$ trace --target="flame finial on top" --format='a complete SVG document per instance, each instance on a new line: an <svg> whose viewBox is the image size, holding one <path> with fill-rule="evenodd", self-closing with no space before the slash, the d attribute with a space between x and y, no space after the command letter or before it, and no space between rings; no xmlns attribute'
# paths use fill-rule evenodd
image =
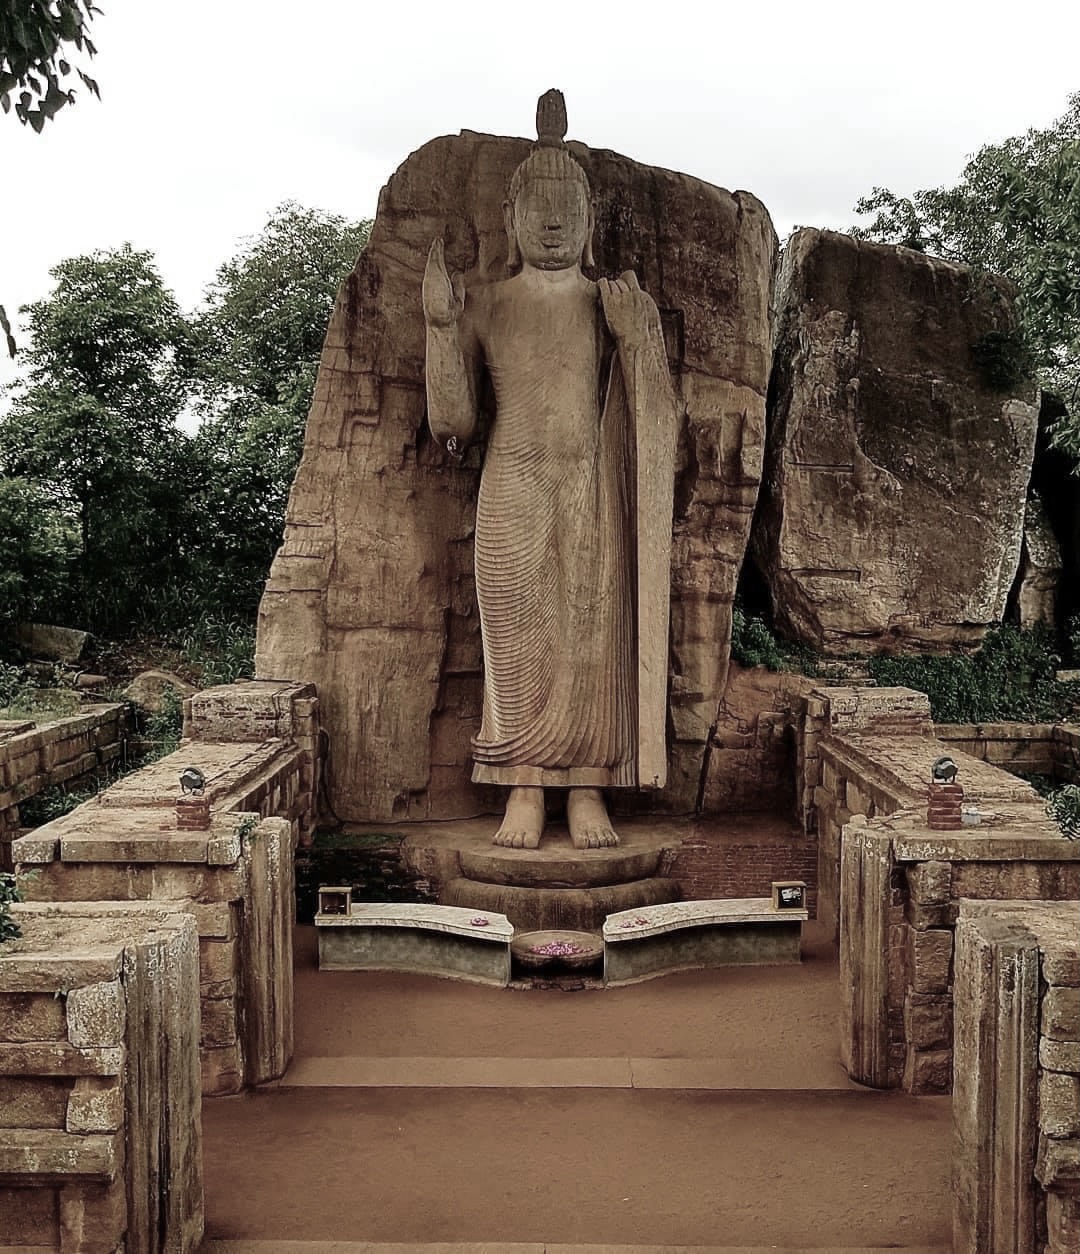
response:
<svg viewBox="0 0 1080 1254"><path fill-rule="evenodd" d="M550 89L539 98L536 113L537 145L544 147L563 147L568 127L565 99L562 92L557 89Z"/></svg>

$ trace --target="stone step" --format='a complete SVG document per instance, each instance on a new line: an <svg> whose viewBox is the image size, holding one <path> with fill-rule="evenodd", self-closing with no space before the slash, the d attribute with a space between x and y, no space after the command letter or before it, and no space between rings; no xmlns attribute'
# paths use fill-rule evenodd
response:
<svg viewBox="0 0 1080 1254"><path fill-rule="evenodd" d="M866 1092L848 1078L837 1056L826 1056L796 1064L773 1058L724 1057L722 1052L713 1057L406 1057L308 1056L295 1060L276 1088L321 1088L566 1089L583 1088L731 1092L816 1092L841 1090Z"/></svg>
<svg viewBox="0 0 1080 1254"><path fill-rule="evenodd" d="M598 933L607 915L678 900L681 894L677 882L669 878L655 877L602 886L559 889L498 884L459 877L446 881L440 894L440 903L505 914L517 931L540 931L569 930Z"/></svg>
<svg viewBox="0 0 1080 1254"><path fill-rule="evenodd" d="M201 1248L200 1254L826 1254L820 1246L775 1246L575 1244L518 1242L444 1243L352 1242L207 1240ZM908 1254L951 1254L951 1246L904 1246L891 1244L887 1246L829 1246L828 1254L879 1254L885 1249ZM22 1254L53 1254L50 1247L24 1247Z"/></svg>

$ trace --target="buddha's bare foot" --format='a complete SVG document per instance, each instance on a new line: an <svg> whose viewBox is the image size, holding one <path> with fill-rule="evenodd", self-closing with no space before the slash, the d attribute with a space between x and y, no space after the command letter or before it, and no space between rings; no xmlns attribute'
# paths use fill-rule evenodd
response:
<svg viewBox="0 0 1080 1254"><path fill-rule="evenodd" d="M611 824L602 792L593 788L571 788L568 795L567 808L568 823L572 842L575 848L584 849L616 846L620 841Z"/></svg>
<svg viewBox="0 0 1080 1254"><path fill-rule="evenodd" d="M518 786L511 789L503 821L492 841L498 846L527 849L537 849L544 828L545 814L542 787Z"/></svg>

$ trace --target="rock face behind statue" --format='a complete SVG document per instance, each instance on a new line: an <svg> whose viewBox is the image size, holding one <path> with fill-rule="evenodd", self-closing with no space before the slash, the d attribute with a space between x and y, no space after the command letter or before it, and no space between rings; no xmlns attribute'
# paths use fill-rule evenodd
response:
<svg viewBox="0 0 1080 1254"><path fill-rule="evenodd" d="M1037 424L1034 386L1024 379L1004 388L990 385L978 368L977 351L1016 326L1008 283L907 249L869 243L836 233L804 228L788 241L778 282L776 356L770 395L768 466L753 547L784 633L826 652L886 652L974 644L1002 615L1018 564Z"/></svg>
<svg viewBox="0 0 1080 1254"><path fill-rule="evenodd" d="M481 437L459 463L434 443L424 421L425 324L418 291L431 239L446 238L446 264L472 284L506 277L507 245L502 209L510 176L531 148L528 142L466 133L429 142L403 164L383 191L370 243L339 295L325 345L301 465L290 497L285 540L274 564L260 612L256 673L315 681L330 742L328 786L334 812L352 821L461 816L500 808L500 792L471 783L471 744L481 720L481 644L473 572L475 505L484 450L483 415L492 413L491 397L481 398ZM667 786L644 803L659 810L690 810L698 797L708 734L724 691L730 633L730 608L760 482L766 390L770 363L769 302L777 241L766 211L755 198L571 143L593 190L596 274L611 277L633 269L659 308L668 358L683 413L677 455L672 553L670 745Z"/></svg>

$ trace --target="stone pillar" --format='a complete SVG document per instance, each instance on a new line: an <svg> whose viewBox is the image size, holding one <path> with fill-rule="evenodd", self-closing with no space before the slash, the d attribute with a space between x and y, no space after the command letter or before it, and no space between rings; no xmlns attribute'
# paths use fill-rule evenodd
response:
<svg viewBox="0 0 1080 1254"><path fill-rule="evenodd" d="M0 946L0 1235L4 1247L43 1247L61 1254L194 1254L201 1244L204 1226L199 1065L199 942L193 917L143 904L16 905L11 913L23 932L17 943Z"/></svg>
<svg viewBox="0 0 1080 1254"><path fill-rule="evenodd" d="M841 1049L843 1065L852 1079L872 1087L885 1088L895 1085L895 1077L890 1078L890 1038L889 1025L891 957L898 953L892 921L892 883L893 863L891 834L875 832L863 816L855 816L843 830L841 861L840 907Z"/></svg>
<svg viewBox="0 0 1080 1254"><path fill-rule="evenodd" d="M1035 1254L1035 1185L1039 999L1039 941L1022 921L987 915L959 919L956 936L956 986L954 1052L953 1247L955 1254Z"/></svg>

